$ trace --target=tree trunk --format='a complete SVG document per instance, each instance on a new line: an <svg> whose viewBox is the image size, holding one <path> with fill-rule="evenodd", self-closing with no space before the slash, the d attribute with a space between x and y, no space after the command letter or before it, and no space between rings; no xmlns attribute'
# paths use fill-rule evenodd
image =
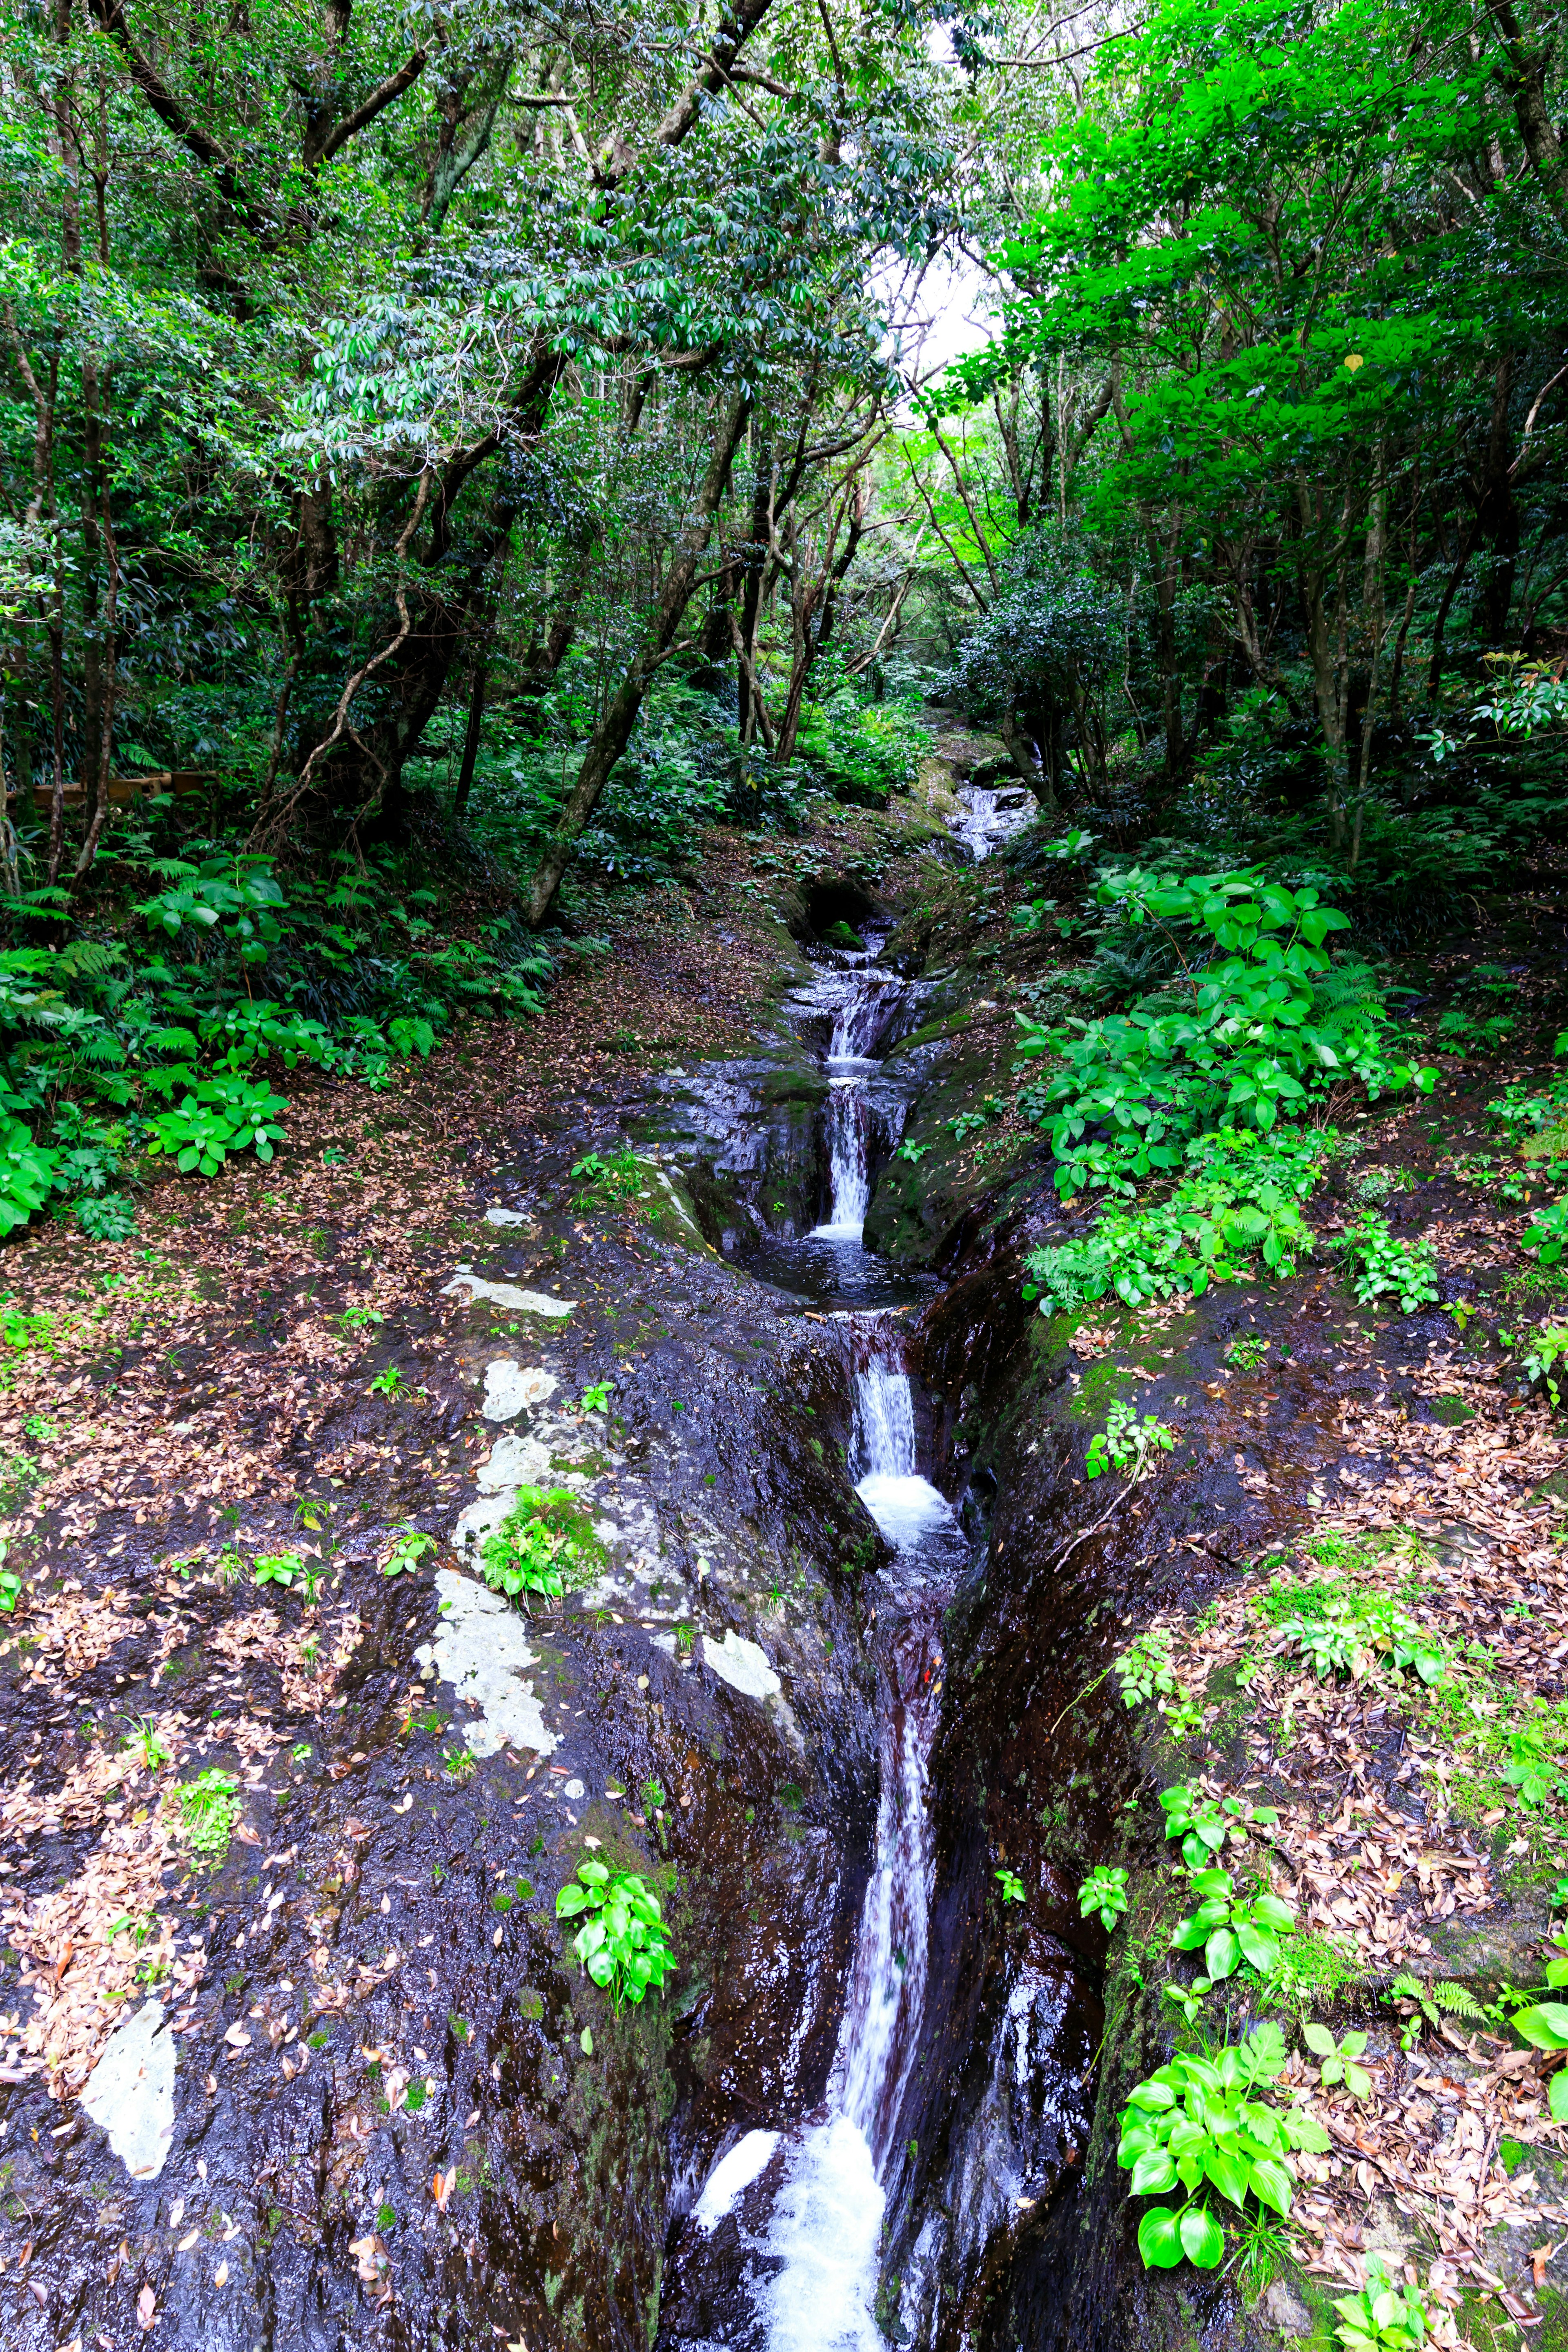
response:
<svg viewBox="0 0 1568 2352"><path fill-rule="evenodd" d="M749 392L736 391L725 395L711 456L690 515L666 572L655 611L589 744L575 785L556 824L552 838L532 882L528 907L528 920L536 930L550 912L575 842L592 814L606 781L630 740L650 678L670 646L694 588L698 566L708 542L752 404Z"/></svg>

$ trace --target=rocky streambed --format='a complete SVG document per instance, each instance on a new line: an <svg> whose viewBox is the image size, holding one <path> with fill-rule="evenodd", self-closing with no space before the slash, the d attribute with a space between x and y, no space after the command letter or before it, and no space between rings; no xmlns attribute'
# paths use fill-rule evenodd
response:
<svg viewBox="0 0 1568 2352"><path fill-rule="evenodd" d="M1346 1438L1346 1392L1402 1396L1405 1428L1442 1427L1424 1364L1446 1365L1452 1324L1435 1311L1380 1333L1313 1272L1263 1301L1234 1289L1121 1328L1044 1320L1022 1300L1021 1255L1056 1218L1036 1145L987 1164L949 1123L1007 1068L995 942L938 963L922 945L921 897L949 851L929 838L889 881L825 857L774 892L770 973L747 1048L573 1100L464 1172L468 1201L431 1225L377 1347L407 1402L396 1433L362 1405L232 1506L187 1476L110 1522L37 1515L35 1593L6 1651L4 2054L0 2059L0 2325L20 2352L103 2347L714 2347L790 2352L1272 2339L1318 2325L1309 2305L1226 2275L1178 2285L1142 2272L1109 2135L1129 2070L1158 2054L1169 2019L1076 1901L1087 1868L1114 1855L1152 1888L1162 1856L1139 1792L1239 1736L1216 1698L1185 1758L1140 1744L1105 1666L1152 1612L1186 1621L1325 1510L1331 1484L1397 1475L1395 1458ZM587 1855L641 1872L660 1894L680 1965L668 1992L618 2013L571 1961L553 1897ZM595 1573L563 1607L518 1612L477 1577L473 1548L529 1488L566 1493ZM1160 1477L1113 1510L1084 1479L1084 1448L1117 1394L1171 1421L1182 1445ZM196 1869L174 1791L216 1769L234 1786L232 1834ZM949 772L963 858L1003 837L1017 810ZM257 1588L250 1562L292 1544L321 1567L315 1588ZM437 1540L406 1572L385 1573L397 1523ZM1270 1369L1238 1370L1234 1343L1250 1332Z"/></svg>

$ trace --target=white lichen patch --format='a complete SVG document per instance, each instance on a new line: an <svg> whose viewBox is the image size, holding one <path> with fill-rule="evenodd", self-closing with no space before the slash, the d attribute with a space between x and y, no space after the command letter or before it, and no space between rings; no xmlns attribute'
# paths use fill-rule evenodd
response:
<svg viewBox="0 0 1568 2352"><path fill-rule="evenodd" d="M176 2062L174 2037L165 2024L163 2004L151 1998L110 2036L87 2084L80 2101L86 2113L107 2135L110 2147L134 2180L157 2179L169 2151L174 2123L174 2090Z"/></svg>
<svg viewBox="0 0 1568 2352"><path fill-rule="evenodd" d="M489 1207L485 1212L485 1221L493 1225L501 1227L528 1225L531 1221L526 1213L507 1208L499 1204Z"/></svg>
<svg viewBox="0 0 1568 2352"><path fill-rule="evenodd" d="M487 1365L481 1412L486 1419L495 1422L509 1422L524 1410L547 1401L559 1388L557 1378L540 1367L521 1368L515 1359L497 1359Z"/></svg>
<svg viewBox="0 0 1568 2352"><path fill-rule="evenodd" d="M783 1685L760 1645L737 1635L732 1629L726 1632L721 1643L715 1643L710 1635L702 1638L703 1663L720 1678L742 1694L761 1701L779 1696Z"/></svg>
<svg viewBox="0 0 1568 2352"><path fill-rule="evenodd" d="M483 1301L518 1312L526 1312L552 1318L563 1318L573 1312L577 1303L508 1284L492 1282L475 1276L466 1268L458 1268L452 1279L442 1287L441 1296L458 1296L466 1292L471 1300Z"/></svg>
<svg viewBox="0 0 1568 2352"><path fill-rule="evenodd" d="M414 1652L416 1664L431 1666L452 1687L458 1702L477 1704L479 1717L461 1725L468 1751L481 1759L508 1746L550 1756L560 1743L545 1727L542 1706L524 1671L539 1662L529 1643L523 1622L502 1598L470 1578L449 1570L440 1570L435 1579L443 1611L435 1640Z"/></svg>

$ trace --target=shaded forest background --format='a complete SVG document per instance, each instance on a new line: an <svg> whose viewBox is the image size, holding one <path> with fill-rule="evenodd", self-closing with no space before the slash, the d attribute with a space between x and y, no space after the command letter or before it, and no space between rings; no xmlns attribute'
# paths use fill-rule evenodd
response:
<svg viewBox="0 0 1568 2352"><path fill-rule="evenodd" d="M1558 17L1546 7L1162 3L1142 13L749 0L717 7L170 6L158 0L6 1L0 68L0 467L1 1226L51 1209L109 1238L135 1229L135 1171L162 1153L198 1175L281 1137L280 1074L302 1057L378 1086L464 1012L526 1017L561 957L601 950L617 893L672 887L715 823L790 832L821 793L864 804L911 788L939 712L986 730L1041 807L1024 860L1072 838L1121 872L1250 871L1349 913L1363 953L1436 935L1562 852L1568 736L1568 206Z"/></svg>

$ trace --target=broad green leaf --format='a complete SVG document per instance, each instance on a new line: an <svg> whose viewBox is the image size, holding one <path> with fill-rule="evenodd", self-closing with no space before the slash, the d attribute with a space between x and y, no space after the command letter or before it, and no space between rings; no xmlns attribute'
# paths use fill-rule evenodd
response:
<svg viewBox="0 0 1568 2352"><path fill-rule="evenodd" d="M1223 2228L1206 2208L1191 2206L1180 2217L1179 2236L1182 2250L1196 2268L1215 2268L1224 2254L1225 2238Z"/></svg>
<svg viewBox="0 0 1568 2352"><path fill-rule="evenodd" d="M1174 2268L1182 2262L1184 2252L1178 2216L1174 2209L1162 2206L1152 2208L1144 2214L1138 2230L1138 2249L1145 2267Z"/></svg>

